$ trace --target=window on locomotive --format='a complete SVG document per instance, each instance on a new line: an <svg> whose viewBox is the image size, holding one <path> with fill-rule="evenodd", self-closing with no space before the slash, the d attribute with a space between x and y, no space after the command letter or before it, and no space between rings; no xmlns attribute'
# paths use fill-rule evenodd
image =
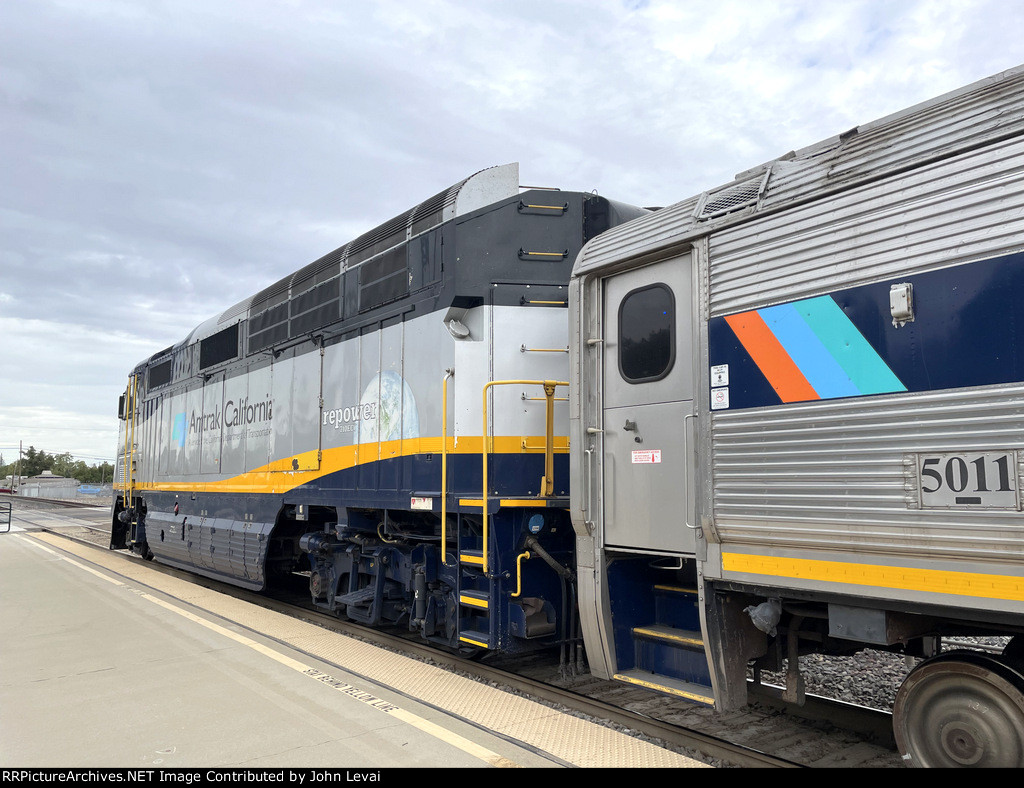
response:
<svg viewBox="0 0 1024 788"><path fill-rule="evenodd" d="M619 308L618 334L619 338L619 369L622 376L628 383L640 383L656 381L668 375L675 361L675 306L673 293L666 285L658 283L633 290L624 297Z"/></svg>

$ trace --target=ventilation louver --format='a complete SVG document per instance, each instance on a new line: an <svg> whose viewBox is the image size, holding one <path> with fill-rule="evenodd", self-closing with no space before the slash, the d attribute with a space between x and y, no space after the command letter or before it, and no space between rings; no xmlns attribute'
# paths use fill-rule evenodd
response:
<svg viewBox="0 0 1024 788"><path fill-rule="evenodd" d="M706 220L727 214L749 206L757 204L766 187L770 169L757 177L719 190L711 193L704 193L699 200L694 215L699 220Z"/></svg>

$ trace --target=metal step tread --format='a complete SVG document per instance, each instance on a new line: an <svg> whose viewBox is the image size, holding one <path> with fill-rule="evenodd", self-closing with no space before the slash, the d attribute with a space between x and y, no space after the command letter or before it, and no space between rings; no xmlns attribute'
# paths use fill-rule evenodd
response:
<svg viewBox="0 0 1024 788"><path fill-rule="evenodd" d="M491 648L489 633L476 630L461 630L459 634L460 641L487 648Z"/></svg>
<svg viewBox="0 0 1024 788"><path fill-rule="evenodd" d="M657 624L633 627L632 633L636 637L648 640L653 640L672 645L686 648L703 649L704 643L700 632L691 630L685 630Z"/></svg>
<svg viewBox="0 0 1024 788"><path fill-rule="evenodd" d="M336 596L335 599L336 603L348 605L359 604L373 599L375 595L375 589L371 584L353 592Z"/></svg>
<svg viewBox="0 0 1024 788"><path fill-rule="evenodd" d="M481 609L489 609L490 595L489 591L471 590L462 590L460 593L460 604Z"/></svg>
<svg viewBox="0 0 1024 788"><path fill-rule="evenodd" d="M658 593L672 594L684 596L691 596L695 597L699 594L697 588L691 587L674 586L665 584L656 584L654 587L654 591Z"/></svg>
<svg viewBox="0 0 1024 788"><path fill-rule="evenodd" d="M636 685L710 706L714 706L713 689L709 686L688 682L643 670L635 669L614 674L613 679Z"/></svg>

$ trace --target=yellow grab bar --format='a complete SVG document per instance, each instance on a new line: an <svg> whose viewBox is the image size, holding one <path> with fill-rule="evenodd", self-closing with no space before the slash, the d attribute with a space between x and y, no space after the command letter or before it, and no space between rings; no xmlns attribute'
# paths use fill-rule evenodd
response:
<svg viewBox="0 0 1024 788"><path fill-rule="evenodd" d="M441 526L442 554L442 563L447 563L446 557L447 495L447 393L448 381L454 374L454 369L448 368L443 379L442 404L442 455Z"/></svg>
<svg viewBox="0 0 1024 788"><path fill-rule="evenodd" d="M557 386L569 386L568 382L539 380L503 380L487 382L483 387L482 396L483 428L482 464L483 556L483 573L488 571L489 522L488 503L489 498L488 483L488 460L491 449L491 440L488 427L488 410L487 401L489 390L492 386L505 385L539 385L543 387L546 399L545 477L541 480L541 497L550 496L553 491L554 433L554 394Z"/></svg>
<svg viewBox="0 0 1024 788"><path fill-rule="evenodd" d="M517 584L516 591L510 595L512 598L519 597L522 591L522 561L530 559L531 555L529 551L525 551L517 556L516 562L517 570Z"/></svg>

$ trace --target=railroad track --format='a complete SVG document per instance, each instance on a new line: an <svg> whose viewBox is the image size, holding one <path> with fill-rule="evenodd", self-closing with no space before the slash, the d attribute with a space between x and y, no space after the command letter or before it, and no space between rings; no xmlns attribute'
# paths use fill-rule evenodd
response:
<svg viewBox="0 0 1024 788"><path fill-rule="evenodd" d="M801 709L781 702L781 688L765 687L751 706L739 712L722 714L641 688L598 679L588 675L560 676L557 657L538 655L533 657L469 659L445 652L401 633L371 629L320 613L299 602L297 593L274 597L245 590L152 562L150 568L353 637L379 645L577 713L691 756L727 767L825 767L900 768L902 764L889 739L890 716L875 710L812 696ZM15 521L23 527L33 527L103 550L109 543L109 526L87 522L71 514L17 512ZM54 517L66 523L56 528Z"/></svg>
<svg viewBox="0 0 1024 788"><path fill-rule="evenodd" d="M0 502L9 502L13 505L28 508L86 508L109 507L109 501L105 499L90 501L26 497L4 493L0 495Z"/></svg>

